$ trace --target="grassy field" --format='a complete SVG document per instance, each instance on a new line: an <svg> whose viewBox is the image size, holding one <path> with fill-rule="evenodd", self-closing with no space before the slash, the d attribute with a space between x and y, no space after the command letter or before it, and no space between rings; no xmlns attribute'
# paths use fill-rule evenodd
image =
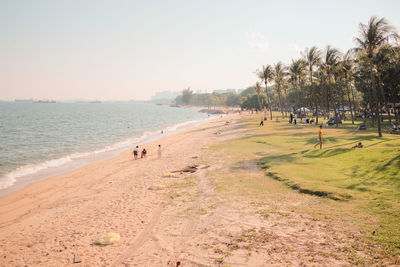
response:
<svg viewBox="0 0 400 267"><path fill-rule="evenodd" d="M318 126L314 125L292 125L285 121L268 121L264 127L258 127L259 116L247 116L242 119L241 127L249 129L251 134L239 139L229 141L212 148L216 151L223 151L227 159L235 165L230 173L222 173L218 174L220 178L215 181L217 187L222 191L226 188L235 188L237 194L258 199L265 193L278 190L277 187L265 186L269 179L278 181L289 190L316 196L316 204L308 207L295 207L301 211L311 213L322 218L335 220L339 218L348 220L357 225L365 238L366 242L381 245L384 254L397 262L399 257L400 237L400 136L386 134L381 138L377 137L376 130L371 128L367 131L355 131L356 126L347 121L337 127L323 128L323 149L312 148L317 141ZM237 185L238 174L242 166L254 162L265 171L266 180L258 179L250 179ZM359 142L363 142L364 148L351 148ZM280 189L279 195L285 195L284 189ZM246 173L242 173L240 177L245 177Z"/></svg>

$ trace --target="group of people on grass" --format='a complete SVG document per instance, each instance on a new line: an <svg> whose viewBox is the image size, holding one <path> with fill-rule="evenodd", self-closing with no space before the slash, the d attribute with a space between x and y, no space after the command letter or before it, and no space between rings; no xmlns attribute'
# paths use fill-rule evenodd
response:
<svg viewBox="0 0 400 267"><path fill-rule="evenodd" d="M305 118L305 119L304 121L302 115L300 118L300 123L305 124L313 124L314 122L314 118ZM290 124L294 123L296 126L298 123L297 118L297 114L293 115L291 112L289 118L289 122Z"/></svg>
<svg viewBox="0 0 400 267"><path fill-rule="evenodd" d="M321 125L319 126L318 135L318 141L314 146L315 149L318 145L322 150L323 141L322 140L322 130L323 126ZM392 124L390 128L390 133L400 133L400 128L393 124ZM294 114L290 113L289 123L292 123L297 124L297 115L292 115ZM310 118L306 118L306 119L303 123L303 119L301 119L302 123L313 124L314 122L314 118L308 119ZM264 120L267 120L267 118L264 114L264 116L261 116L261 118L259 126L264 126ZM362 148L364 147L362 143L360 142L351 148ZM366 128L365 122L356 129L361 130L365 130Z"/></svg>
<svg viewBox="0 0 400 267"><path fill-rule="evenodd" d="M322 125L319 126L318 137L318 144L317 142L314 146L314 148L319 145L321 150L322 148ZM263 116L261 116L260 121L259 127L262 126L264 126L264 120L267 120L267 114L265 111ZM292 123L294 118L294 124L298 123L297 122L297 115L293 116L293 115L294 114L290 113L290 118L289 122ZM311 118L311 121L308 117L305 121L305 123L309 124L313 124L315 119Z"/></svg>
<svg viewBox="0 0 400 267"><path fill-rule="evenodd" d="M138 160L139 152L139 146L136 146L133 151L132 153L133 153L135 161L137 158ZM147 151L144 147L140 154L140 158L146 158L147 156ZM162 152L162 148L160 144L158 146L158 157L160 160Z"/></svg>

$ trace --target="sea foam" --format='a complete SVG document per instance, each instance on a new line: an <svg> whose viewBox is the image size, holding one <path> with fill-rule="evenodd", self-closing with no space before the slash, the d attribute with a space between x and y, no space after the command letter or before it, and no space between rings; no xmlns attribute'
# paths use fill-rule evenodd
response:
<svg viewBox="0 0 400 267"><path fill-rule="evenodd" d="M47 160L37 164L30 164L19 167L6 174L2 177L0 177L0 189L6 189L13 186L17 182L19 178L30 176L40 175L41 172L59 168L74 162L85 159L94 159L100 155L103 155L107 153L122 151L130 148L137 144L141 144L145 142L156 140L164 136L172 134L186 129L211 119L214 117L209 117L209 118L197 120L192 120L175 124L156 131L144 131L140 137L127 138L129 139L114 143L92 151L74 153L55 159ZM162 130L164 134L160 134Z"/></svg>

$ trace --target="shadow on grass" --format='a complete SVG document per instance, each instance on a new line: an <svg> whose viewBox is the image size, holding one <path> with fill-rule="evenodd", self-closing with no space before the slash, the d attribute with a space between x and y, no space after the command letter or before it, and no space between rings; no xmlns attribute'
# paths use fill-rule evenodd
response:
<svg viewBox="0 0 400 267"><path fill-rule="evenodd" d="M397 169L396 167L395 172L392 173L392 175L397 174L400 172L400 155L397 155L388 161L387 163L376 169L376 173L382 172L385 171L393 165L397 165Z"/></svg>
<svg viewBox="0 0 400 267"><path fill-rule="evenodd" d="M282 126L281 129L284 130L294 130L311 129L316 129L318 128L314 125L290 125L290 124L286 126Z"/></svg>
<svg viewBox="0 0 400 267"><path fill-rule="evenodd" d="M336 193L328 191L322 190L314 190L306 187L300 184L295 183L288 178L284 178L275 173L268 171L271 163L275 162L279 162L281 164L294 162L297 158L298 154L304 154L309 150L305 150L300 152L288 154L278 155L273 155L261 158L258 163L261 168L265 170L265 174L270 177L276 180L283 182L288 187L301 193L312 195L316 196L329 198L329 199L341 201L350 199L352 197L345 193ZM329 151L331 150L323 151L326 157L334 155L331 153L340 153L343 151L347 152L347 149L336 149L339 151ZM314 157L321 157L321 154L317 153L319 154Z"/></svg>
<svg viewBox="0 0 400 267"><path fill-rule="evenodd" d="M311 158L324 158L331 157L342 154L352 151L352 149L350 148L336 148L332 149L327 149L323 150L319 153L309 153L304 155L304 157Z"/></svg>
<svg viewBox="0 0 400 267"><path fill-rule="evenodd" d="M350 185L345 188L351 190L356 190L362 192L372 191L370 189L364 186L362 182L358 182L360 183L355 183Z"/></svg>
<svg viewBox="0 0 400 267"><path fill-rule="evenodd" d="M341 139L339 139L335 137L325 137L327 138L323 138L323 142L327 141L330 142L335 143L339 141ZM306 142L306 144L314 144L318 142L318 138L315 136L316 137L309 138Z"/></svg>
<svg viewBox="0 0 400 267"><path fill-rule="evenodd" d="M258 134L245 136L238 139L239 140L243 140L241 141L246 140L253 139L261 137L276 136L276 134L264 133L266 134ZM256 142L258 141L257 139Z"/></svg>
<svg viewBox="0 0 400 267"><path fill-rule="evenodd" d="M266 172L266 175L278 181L280 181L290 188L299 192L300 193L316 196L321 197L323 197L338 201L344 201L348 200L352 198L351 195L350 195L343 193L343 194L331 192L323 190L315 190L304 187L289 180L289 179L278 176L276 173L270 172Z"/></svg>
<svg viewBox="0 0 400 267"><path fill-rule="evenodd" d="M382 140L382 137L375 136L371 135L366 135L364 136L354 136L350 138L348 138L348 140L361 141L371 141Z"/></svg>
<svg viewBox="0 0 400 267"><path fill-rule="evenodd" d="M299 153L290 153L290 154L272 155L264 157L260 159L259 159L258 163L264 170L270 167L266 164L272 161L279 161L280 163L287 162L289 163L294 161L295 159L296 161L296 155Z"/></svg>
<svg viewBox="0 0 400 267"><path fill-rule="evenodd" d="M388 142L391 140L383 140L379 142L378 142L365 146L365 148L371 147L381 143Z"/></svg>

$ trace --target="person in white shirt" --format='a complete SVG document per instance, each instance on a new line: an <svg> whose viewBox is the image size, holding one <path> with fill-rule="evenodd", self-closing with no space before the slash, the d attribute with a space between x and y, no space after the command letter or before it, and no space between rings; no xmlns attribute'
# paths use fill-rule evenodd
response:
<svg viewBox="0 0 400 267"><path fill-rule="evenodd" d="M140 147L136 146L133 151L135 161L138 157L138 154L139 148Z"/></svg>
<svg viewBox="0 0 400 267"><path fill-rule="evenodd" d="M162 152L162 148L160 144L158 146L158 157L160 160Z"/></svg>

